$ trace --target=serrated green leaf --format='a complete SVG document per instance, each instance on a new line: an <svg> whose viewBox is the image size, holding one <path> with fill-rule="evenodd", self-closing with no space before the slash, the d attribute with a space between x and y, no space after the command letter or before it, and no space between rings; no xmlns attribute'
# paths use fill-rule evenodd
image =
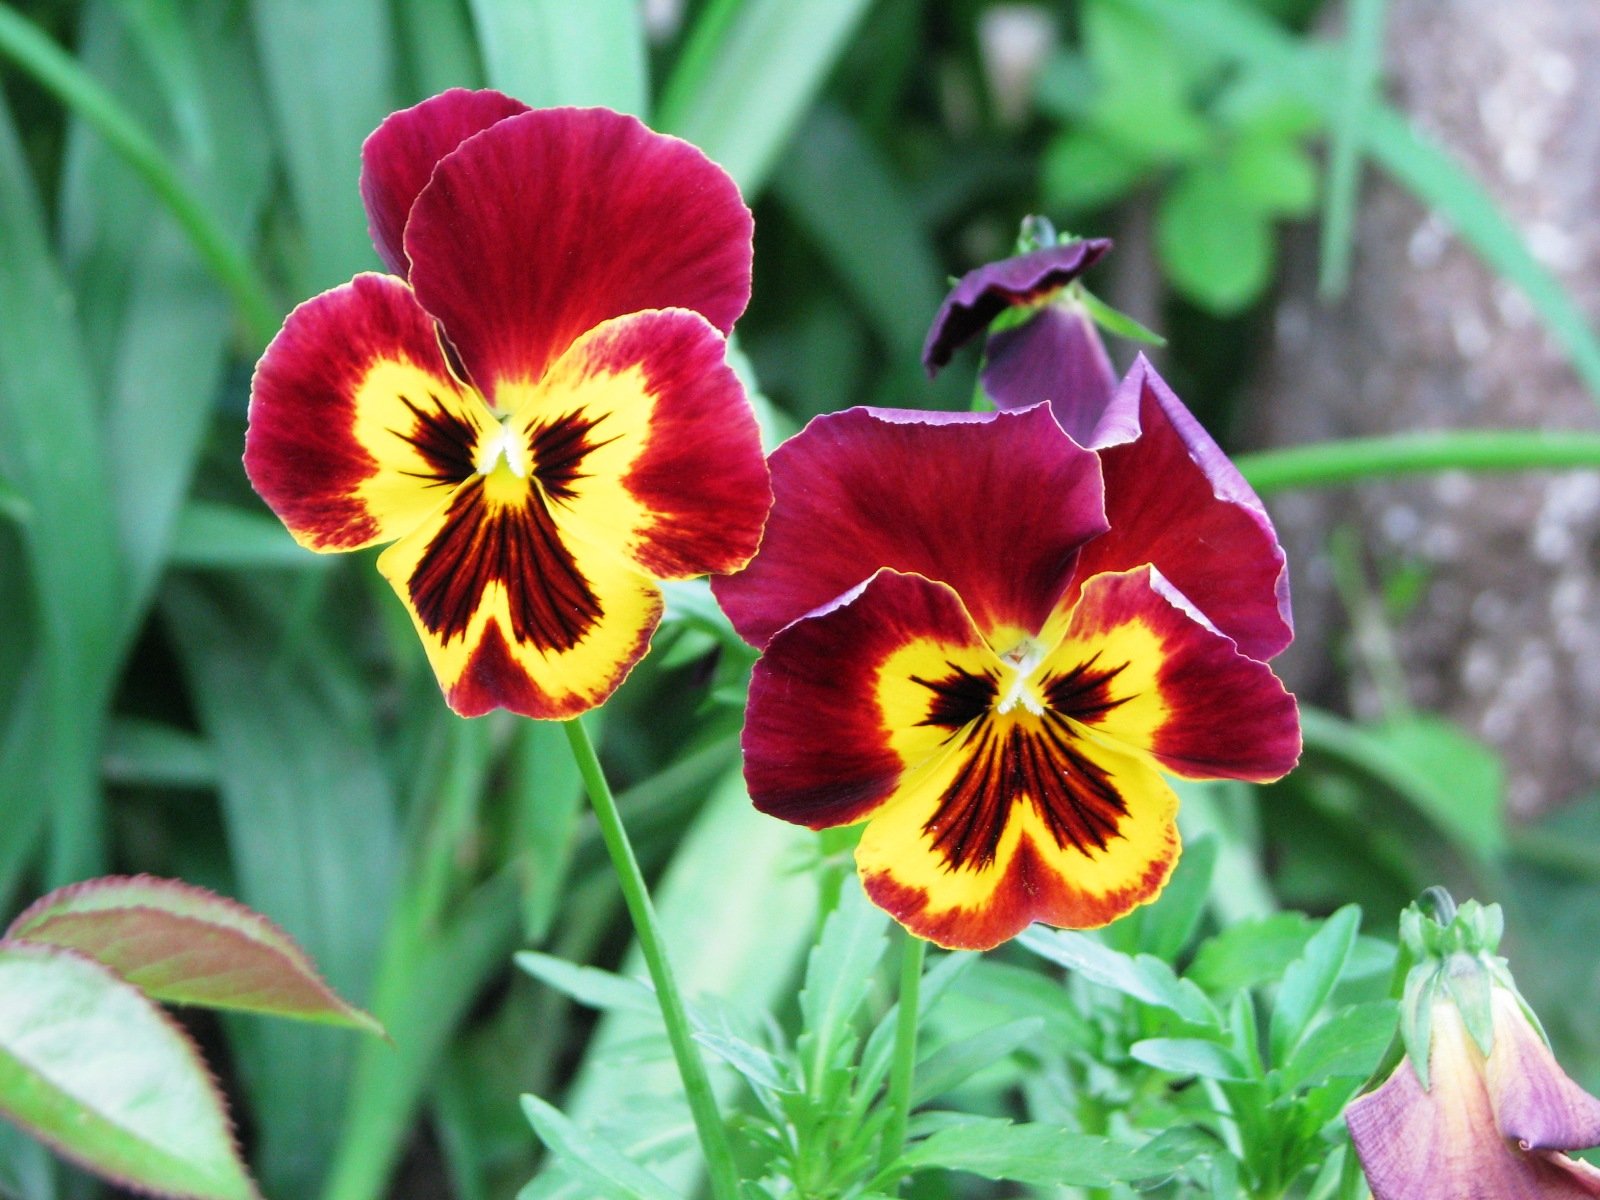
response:
<svg viewBox="0 0 1600 1200"><path fill-rule="evenodd" d="M910 1171L938 1168L968 1172L987 1178L1043 1186L1103 1187L1130 1178L1136 1161L1134 1151L1108 1138L1086 1135L1055 1126L1039 1124L1013 1124L1003 1120L975 1118L965 1123L938 1131L909 1147L895 1168Z"/></svg>
<svg viewBox="0 0 1600 1200"><path fill-rule="evenodd" d="M1252 1078L1251 1072L1227 1046L1205 1039L1183 1038L1151 1038L1134 1043L1128 1051L1133 1058L1150 1066L1181 1076L1196 1076L1227 1082L1246 1082Z"/></svg>
<svg viewBox="0 0 1600 1200"><path fill-rule="evenodd" d="M683 1200L672 1189L630 1159L620 1150L595 1134L587 1133L552 1106L533 1095L523 1095L522 1102L524 1111L535 1132L562 1166L597 1189L592 1195L601 1200Z"/></svg>
<svg viewBox="0 0 1600 1200"><path fill-rule="evenodd" d="M1147 1004L1174 1012L1194 1024L1219 1027L1221 1019L1214 1006L1192 982L1178 979L1166 964L1148 955L1134 957L1112 950L1085 934L1076 931L1047 929L1035 925L1018 937L1017 943L1043 957L1079 974L1085 980L1109 988Z"/></svg>
<svg viewBox="0 0 1600 1200"><path fill-rule="evenodd" d="M985 1068L1003 1063L1009 1055L1035 1041L1046 1027L1045 1020L1035 1017L1027 1017L983 1030L940 1047L917 1064L913 1079L912 1105L923 1104L957 1087Z"/></svg>
<svg viewBox="0 0 1600 1200"><path fill-rule="evenodd" d="M1196 304L1220 316L1234 315L1258 299L1269 282L1274 255L1271 222L1245 201L1221 169L1207 164L1185 173L1161 196L1156 215L1156 244L1162 267L1175 286Z"/></svg>
<svg viewBox="0 0 1600 1200"><path fill-rule="evenodd" d="M1188 977L1209 993L1221 996L1279 979L1290 964L1303 953L1306 943L1315 931L1315 925L1303 913L1281 912L1233 924L1201 944L1187 973Z"/></svg>
<svg viewBox="0 0 1600 1200"><path fill-rule="evenodd" d="M694 1039L716 1054L741 1074L753 1086L774 1094L799 1094L799 1089L787 1065L772 1053L741 1038L725 1033L697 1032Z"/></svg>
<svg viewBox="0 0 1600 1200"><path fill-rule="evenodd" d="M1392 1001L1385 1000L1356 1005L1336 1013L1309 1033L1281 1071L1282 1087L1287 1094L1305 1087L1322 1084L1329 1076L1350 1075L1365 1079L1371 1074L1397 1031L1397 1005Z"/></svg>
<svg viewBox="0 0 1600 1200"><path fill-rule="evenodd" d="M1270 1022L1271 1061L1275 1066L1286 1063L1303 1038L1312 1020L1330 995L1354 944L1359 927L1361 912L1357 905L1347 905L1330 916L1309 940L1302 955L1286 969L1275 1003Z"/></svg>
<svg viewBox="0 0 1600 1200"><path fill-rule="evenodd" d="M80 1163L113 1180L161 1194L208 1200L260 1200L240 1160L222 1100L191 1043L151 1002L104 967L73 952L47 946L0 942L0 1111Z"/></svg>
<svg viewBox="0 0 1600 1200"><path fill-rule="evenodd" d="M804 984L799 999L802 1021L800 1043L807 1066L807 1088L818 1089L828 1066L834 1061L843 1044L854 1036L852 1022L866 997L874 975L888 947L888 916L869 903L852 877L842 888L837 906L824 923L822 934L808 959Z"/></svg>
<svg viewBox="0 0 1600 1200"><path fill-rule="evenodd" d="M601 1011L617 1009L646 1013L659 1012L651 989L639 980L626 978L598 968L575 964L553 956L526 950L515 955L516 965L525 972L584 1006Z"/></svg>
<svg viewBox="0 0 1600 1200"><path fill-rule="evenodd" d="M280 928L260 914L206 890L176 881L141 876L103 878L61 888L39 899L13 921L4 938L76 951L102 964L153 999L171 1003L240 1010L362 1029L382 1035L382 1027L370 1016L346 1002L324 983L309 956Z"/></svg>

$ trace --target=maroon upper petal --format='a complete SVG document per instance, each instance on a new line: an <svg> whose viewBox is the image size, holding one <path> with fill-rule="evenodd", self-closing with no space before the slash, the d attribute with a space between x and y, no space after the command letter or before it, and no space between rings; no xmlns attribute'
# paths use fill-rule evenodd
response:
<svg viewBox="0 0 1600 1200"><path fill-rule="evenodd" d="M1097 328L1082 307L1051 304L1041 308L1020 325L991 334L987 344L987 362L982 375L983 390L1001 410L1009 410L1047 401L1058 423L1078 444L1091 446L1119 384Z"/></svg>
<svg viewBox="0 0 1600 1200"><path fill-rule="evenodd" d="M406 277L409 269L402 242L404 228L413 204L427 183L437 162L469 137L512 115L528 110L523 103L493 90L472 91L456 87L434 96L413 107L393 113L363 143L360 191L368 214L369 230L379 255L392 272Z"/></svg>
<svg viewBox="0 0 1600 1200"><path fill-rule="evenodd" d="M423 306L439 320L474 381L493 404L506 385L532 383L581 335L608 319L644 310L679 307L697 311L725 334L749 301L753 220L730 176L689 143L652 132L635 118L605 109L558 108L530 111L500 121L441 159L413 207L403 235L413 286Z"/></svg>
<svg viewBox="0 0 1600 1200"><path fill-rule="evenodd" d="M1068 439L1043 405L1016 413L954 414L858 408L817 418L770 456L774 502L760 550L744 572L712 581L713 590L741 636L760 647L785 625L858 586L881 568L922 575L953 587L984 634L1007 624L1035 633L1043 626L1072 571L1077 548L1106 529L1097 458Z"/></svg>
<svg viewBox="0 0 1600 1200"><path fill-rule="evenodd" d="M979 267L963 276L946 298L935 317L923 350L923 362L931 377L948 362L954 350L982 332L1001 313L1013 305L1033 303L1071 282L1110 250L1112 243L1107 239L1084 239L1051 247Z"/></svg>
<svg viewBox="0 0 1600 1200"><path fill-rule="evenodd" d="M1222 632L1232 638L1247 656L1266 661L1293 640L1286 561L1270 519L1253 489L1142 355L1129 372L1090 443L1100 448L1110 532L1087 546L1079 559L1074 587L1097 573L1123 571L1150 562ZM1137 435L1130 438L1127 416L1137 411Z"/></svg>

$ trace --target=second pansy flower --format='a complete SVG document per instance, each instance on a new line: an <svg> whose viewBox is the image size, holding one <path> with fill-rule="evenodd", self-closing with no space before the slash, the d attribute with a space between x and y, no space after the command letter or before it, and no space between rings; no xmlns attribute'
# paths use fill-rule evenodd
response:
<svg viewBox="0 0 1600 1200"><path fill-rule="evenodd" d="M1211 555L1203 563L1206 574L1244 573L1249 586L1212 588L1206 608L1172 585L1167 573L1196 574L1203 550L1190 540L1234 519L1236 506L1209 489L1182 536L1157 537L1163 498L1183 476L1122 475L1114 498L1103 481L1100 456L1072 442L1042 405L1016 413L953 415L858 409L817 419L771 457L776 503L761 550L746 571L713 584L736 629L766 650L755 669L744 742L751 797L762 811L816 828L867 821L856 857L869 895L915 933L947 946L987 949L1036 920L1068 926L1100 925L1157 895L1177 858L1176 799L1160 770L1192 778L1274 779L1289 770L1300 752L1296 705L1269 669L1224 634L1232 628L1281 645L1276 598L1277 559L1264 564ZM1125 385L1134 414L1158 403L1164 388L1143 363ZM1112 506L1124 512L1124 526L1106 520ZM1185 458L1201 486L1207 473Z"/></svg>
<svg viewBox="0 0 1600 1200"><path fill-rule="evenodd" d="M566 718L603 701L645 651L662 609L655 581L737 569L754 553L771 496L752 409L725 358L724 337L749 300L752 219L730 178L695 148L606 109L532 110L498 93L450 91L389 118L364 146L362 188L378 253L399 277L368 274L301 304L262 358L254 380L245 462L253 484L302 544L326 552L391 542L378 565L408 609L451 707L468 716L502 706L536 718Z"/></svg>

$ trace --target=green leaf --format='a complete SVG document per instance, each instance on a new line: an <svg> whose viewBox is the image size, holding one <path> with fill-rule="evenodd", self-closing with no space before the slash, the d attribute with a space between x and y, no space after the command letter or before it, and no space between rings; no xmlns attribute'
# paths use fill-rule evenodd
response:
<svg viewBox="0 0 1600 1200"><path fill-rule="evenodd" d="M1388 0L1352 0L1347 9L1342 68L1336 108L1332 114L1328 158L1328 178L1321 223L1319 293L1326 299L1342 295L1347 282L1354 241L1355 216L1359 192L1362 143L1373 105L1378 102L1383 53L1384 29Z"/></svg>
<svg viewBox="0 0 1600 1200"><path fill-rule="evenodd" d="M1150 954L1166 962L1173 962L1188 944L1200 922L1210 890L1218 853L1216 837L1204 837L1187 844L1171 877L1155 901L1138 909L1126 919L1113 925L1108 933L1128 938L1132 944L1122 943L1123 947Z"/></svg>
<svg viewBox="0 0 1600 1200"><path fill-rule="evenodd" d="M1296 142L1278 137L1254 136L1242 139L1231 148L1225 159L1224 169L1233 189L1243 204L1269 216L1299 217L1310 213L1317 199L1317 168L1311 156Z"/></svg>
<svg viewBox="0 0 1600 1200"><path fill-rule="evenodd" d="M917 362L930 314L938 308L946 289L938 258L910 198L850 117L836 107L822 106L807 120L772 182L778 201L818 245L870 317L898 360Z"/></svg>
<svg viewBox="0 0 1600 1200"><path fill-rule="evenodd" d="M290 195L304 239L304 254L297 276L296 296L319 292L377 264L357 186L362 142L396 106L394 36L386 0L252 0L250 7L256 45L265 78L269 116L285 155Z"/></svg>
<svg viewBox="0 0 1600 1200"><path fill-rule="evenodd" d="M1227 1082L1248 1082L1253 1074L1228 1047L1206 1039L1184 1038L1150 1038L1134 1043L1128 1051L1134 1059L1161 1070L1181 1076L1197 1076Z"/></svg>
<svg viewBox="0 0 1600 1200"><path fill-rule="evenodd" d="M823 1076L844 1045L853 1037L853 1019L864 1002L875 973L888 947L888 916L867 901L858 884L848 879L841 890L838 905L825 921L820 939L810 955L799 1001L803 1028L799 1042L807 1064L807 1087L814 1091L821 1087Z"/></svg>
<svg viewBox="0 0 1600 1200"><path fill-rule="evenodd" d="M1164 271L1177 288L1198 305L1220 316L1235 315L1259 298L1269 281L1274 253L1271 223L1243 199L1229 177L1216 166L1201 166L1184 174L1163 194L1156 212L1156 245Z"/></svg>
<svg viewBox="0 0 1600 1200"><path fill-rule="evenodd" d="M1276 1000L1270 1022L1271 1061L1275 1066L1286 1063L1300 1043L1312 1020L1330 995L1356 940L1361 914L1358 905L1346 905L1327 919L1307 943L1304 953L1286 969Z"/></svg>
<svg viewBox="0 0 1600 1200"><path fill-rule="evenodd" d="M533 1095L523 1095L522 1100L524 1112L537 1135L563 1167L598 1190L590 1194L599 1200L683 1200L676 1193L601 1137L584 1131L552 1106Z"/></svg>
<svg viewBox="0 0 1600 1200"><path fill-rule="evenodd" d="M280 521L263 513L207 501L191 501L184 507L177 521L170 557L172 566L196 569L285 569L302 571L326 568L329 561L325 556L310 554L293 540Z"/></svg>
<svg viewBox="0 0 1600 1200"><path fill-rule="evenodd" d="M936 1168L969 1172L987 1178L1043 1186L1105 1187L1133 1176L1135 1156L1129 1148L1107 1138L1082 1134L1057 1126L1038 1124L1013 1124L1005 1120L976 1118L965 1123L940 1130L909 1147L894 1168L908 1172Z"/></svg>
<svg viewBox="0 0 1600 1200"><path fill-rule="evenodd" d="M470 0L480 49L490 85L537 107L570 105L606 107L644 117L648 100L647 62L639 0L495 0Z"/></svg>
<svg viewBox="0 0 1600 1200"><path fill-rule="evenodd" d="M190 1042L151 1002L104 967L73 952L45 946L0 941L0 1111L84 1166L127 1186L199 1200L260 1200L237 1153L223 1100Z"/></svg>
<svg viewBox="0 0 1600 1200"><path fill-rule="evenodd" d="M1151 170L1148 160L1089 132L1072 129L1055 137L1046 149L1040 164L1042 193L1051 208L1061 208L1070 213L1079 213L1107 206L1134 189Z"/></svg>
<svg viewBox="0 0 1600 1200"><path fill-rule="evenodd" d="M512 747L508 790L512 799L517 844L524 849L519 874L522 886L522 916L527 936L533 942L543 941L555 921L569 883L583 796L581 779L563 729L555 722L525 721L516 731Z"/></svg>
<svg viewBox="0 0 1600 1200"><path fill-rule="evenodd" d="M800 1091L787 1064L772 1053L741 1038L725 1033L698 1032L694 1035L696 1041L716 1054L741 1074L753 1087L775 1094L799 1095Z"/></svg>
<svg viewBox="0 0 1600 1200"><path fill-rule="evenodd" d="M639 980L626 978L598 968L575 964L551 955L526 950L515 955L516 965L530 975L586 1007L600 1011L618 1009L653 1014L658 1011L652 990Z"/></svg>
<svg viewBox="0 0 1600 1200"><path fill-rule="evenodd" d="M759 194L788 142L872 0L746 0L741 4L711 4L697 23L662 94L658 115L659 128L695 143L730 172L749 200Z"/></svg>
<svg viewBox="0 0 1600 1200"><path fill-rule="evenodd" d="M1495 754L1445 719L1425 714L1391 718L1383 727L1361 727L1313 707L1302 711L1302 727L1308 752L1328 755L1380 781L1413 806L1465 854L1478 860L1497 855L1506 845L1503 818L1503 768Z"/></svg>
<svg viewBox="0 0 1600 1200"><path fill-rule="evenodd" d="M1255 987L1280 978L1291 963L1303 953L1306 943L1315 931L1314 923L1301 912L1282 912L1238 922L1201 944L1186 976L1210 994L1225 997L1236 991Z"/></svg>
<svg viewBox="0 0 1600 1200"><path fill-rule="evenodd" d="M1076 973L1089 982L1112 989L1148 1005L1172 1011L1193 1024L1220 1028L1221 1018L1214 1006L1193 982L1178 979L1168 965L1149 955L1130 956L1110 949L1084 933L1033 926L1018 937L1017 944Z"/></svg>
<svg viewBox="0 0 1600 1200"><path fill-rule="evenodd" d="M263 916L211 892L176 881L141 876L103 878L61 888L39 899L19 916L6 931L5 938L73 950L94 959L155 1000L260 1013L383 1033L382 1027L367 1014L345 1002L324 983L310 958L285 932Z"/></svg>
<svg viewBox="0 0 1600 1200"><path fill-rule="evenodd" d="M912 1105L923 1104L959 1086L982 1070L1001 1064L1015 1051L1037 1042L1047 1023L1038 1017L1026 1017L974 1033L957 1041L939 1048L918 1063L913 1078Z"/></svg>
<svg viewBox="0 0 1600 1200"><path fill-rule="evenodd" d="M1330 1077L1344 1075L1366 1078L1372 1073L1397 1030L1397 1006L1393 1001L1386 1000L1355 1005L1337 1013L1311 1031L1281 1071L1282 1088L1286 1094L1320 1084Z"/></svg>
<svg viewBox="0 0 1600 1200"><path fill-rule="evenodd" d="M1102 136L1149 164L1185 161L1203 153L1210 145L1210 132L1190 101L1189 93L1196 66L1192 54L1170 37L1159 23L1115 5L1096 0L1083 6L1083 41L1098 86L1086 124Z"/></svg>
<svg viewBox="0 0 1600 1200"><path fill-rule="evenodd" d="M1525 293L1594 396L1600 399L1600 343L1581 309L1555 276L1536 260L1510 220L1483 187L1457 160L1387 105L1373 104L1360 134L1365 151L1420 200L1446 218L1489 267ZM1192 49L1204 49L1268 75L1277 86L1315 106L1327 123L1340 119L1346 95L1336 78L1337 62L1318 46L1309 48L1251 7L1226 0L1114 0L1117 5L1161 19Z"/></svg>

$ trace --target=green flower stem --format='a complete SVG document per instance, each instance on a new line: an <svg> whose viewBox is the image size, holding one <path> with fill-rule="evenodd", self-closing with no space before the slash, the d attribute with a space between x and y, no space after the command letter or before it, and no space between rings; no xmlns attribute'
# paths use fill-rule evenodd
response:
<svg viewBox="0 0 1600 1200"><path fill-rule="evenodd" d="M601 835L613 864L650 976L702 1147L714 1196L719 1200L737 1200L739 1189L738 1172L705 1067L692 1037L685 1006L672 973L647 888L595 749L579 718L564 722L571 749L597 818Z"/></svg>
<svg viewBox="0 0 1600 1200"><path fill-rule="evenodd" d="M1332 487L1375 478L1455 469L1477 471L1518 471L1600 466L1600 435L1585 432L1500 430L1427 433L1343 440L1241 455L1234 461L1246 478L1262 494L1298 488Z"/></svg>
<svg viewBox="0 0 1600 1200"><path fill-rule="evenodd" d="M926 942L904 931L895 1040L886 1102L889 1115L879 1155L879 1171L888 1169L899 1156L904 1146L910 1111L910 1098L916 1058L918 1025L920 1014L920 984L922 979Z"/></svg>
<svg viewBox="0 0 1600 1200"><path fill-rule="evenodd" d="M277 331L282 314L245 254L219 226L150 135L124 112L116 98L35 25L5 5L0 3L0 56L12 59L38 84L49 91L92 127L148 185L172 215L212 274L231 296L254 341L264 346Z"/></svg>

